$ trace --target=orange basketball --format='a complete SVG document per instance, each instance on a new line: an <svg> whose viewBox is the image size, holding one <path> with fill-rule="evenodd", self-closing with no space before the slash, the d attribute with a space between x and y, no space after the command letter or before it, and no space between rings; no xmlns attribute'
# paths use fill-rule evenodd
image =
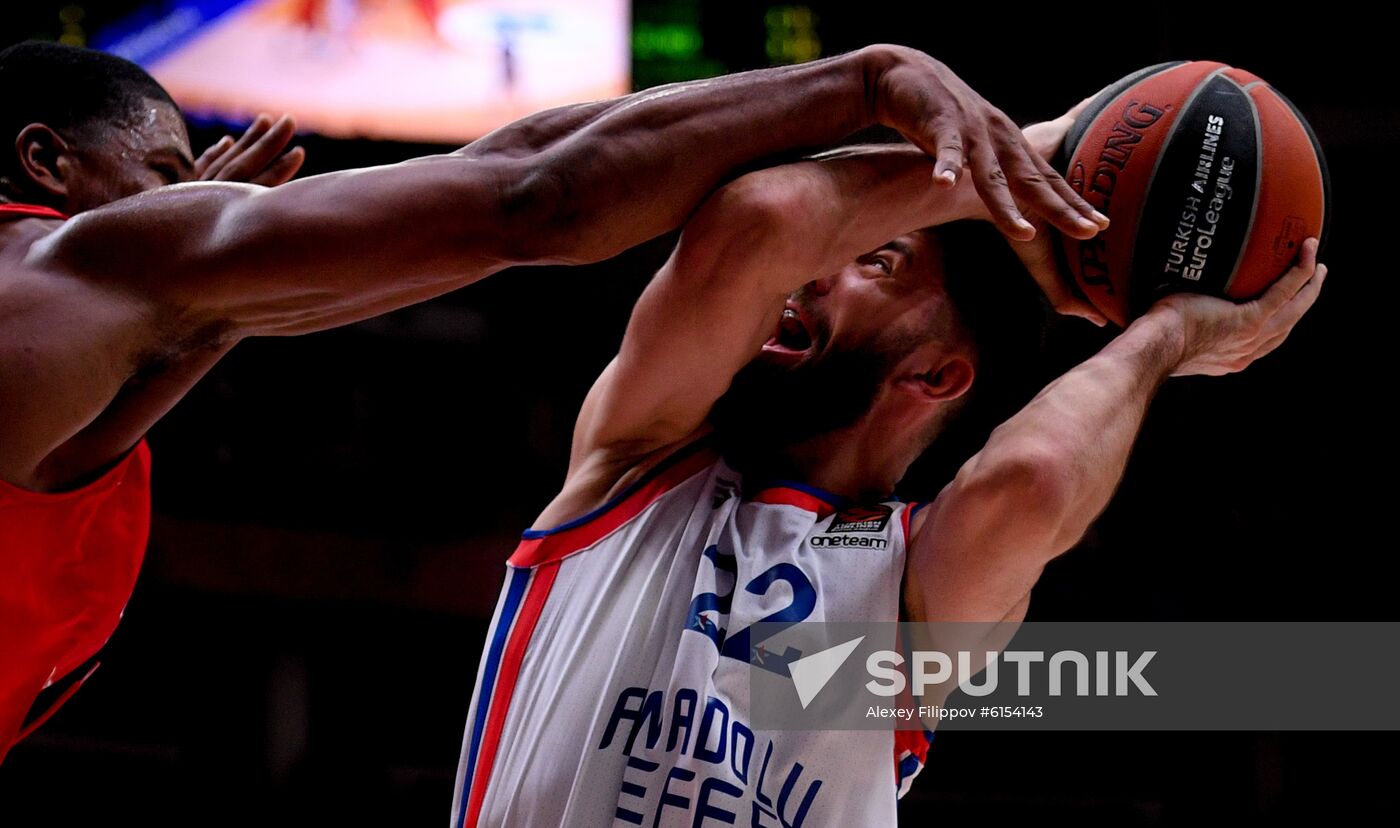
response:
<svg viewBox="0 0 1400 828"><path fill-rule="evenodd" d="M1073 188L1113 221L1109 229L1089 241L1063 239L1068 268L1086 297L1116 324L1124 325L1164 293L1186 290L1243 300L1257 296L1288 269L1305 238L1324 235L1329 215L1329 184L1322 149L1308 124L1290 102L1258 76L1220 63L1200 61L1159 64L1131 74L1098 94L1066 135L1060 169Z"/></svg>

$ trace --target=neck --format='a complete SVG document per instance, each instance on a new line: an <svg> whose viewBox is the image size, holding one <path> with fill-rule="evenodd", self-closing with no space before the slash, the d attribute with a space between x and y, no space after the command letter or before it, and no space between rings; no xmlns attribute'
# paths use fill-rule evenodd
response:
<svg viewBox="0 0 1400 828"><path fill-rule="evenodd" d="M15 180L7 176L0 176L0 204L16 204L42 206L57 210L65 213L69 213L64 203L53 203L53 197L40 190L36 192L31 188L26 188L18 185Z"/></svg>
<svg viewBox="0 0 1400 828"><path fill-rule="evenodd" d="M46 204L42 200L27 198L7 188L0 188L0 205L16 205L14 204L53 207L53 205Z"/></svg>
<svg viewBox="0 0 1400 828"><path fill-rule="evenodd" d="M858 502L871 502L889 498L909 467L922 451L922 442L910 430L879 421L871 414L850 426L781 447L757 472L762 476L788 477Z"/></svg>

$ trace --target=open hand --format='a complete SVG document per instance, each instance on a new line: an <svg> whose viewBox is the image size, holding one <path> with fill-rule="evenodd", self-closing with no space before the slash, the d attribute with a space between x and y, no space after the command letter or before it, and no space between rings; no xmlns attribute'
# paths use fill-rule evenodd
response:
<svg viewBox="0 0 1400 828"><path fill-rule="evenodd" d="M292 179L305 161L305 151L302 147L287 148L295 134L296 123L290 115L284 115L275 122L267 114L260 114L240 138L226 136L207 149L196 161L195 170L197 181L232 181L258 184L271 187L279 185Z"/></svg>
<svg viewBox="0 0 1400 828"><path fill-rule="evenodd" d="M1257 299L1243 303L1192 293L1175 293L1158 301L1148 313L1174 315L1182 333L1182 355L1173 376L1198 375L1216 376L1240 371L1280 346L1318 297L1327 273L1327 267L1316 263L1318 240L1310 237L1304 243L1297 263Z"/></svg>
<svg viewBox="0 0 1400 828"><path fill-rule="evenodd" d="M1072 238L1090 238L1107 225L1107 219L1080 197L1048 163L1048 156L1038 153L1015 123L980 96L943 64L916 50L884 46L875 53L880 69L874 85L877 121L895 128L936 160L934 178L941 186L956 186L966 166L991 219L1008 239L1025 242L1038 235L1030 218L1036 215Z"/></svg>
<svg viewBox="0 0 1400 828"><path fill-rule="evenodd" d="M1107 318L1089 302L1076 296L1070 288L1070 276L1062 271L1056 251L1059 240L1048 228L1046 221L1041 216L1033 216L1031 220L1038 233L1030 240L1009 239L1011 246L1057 312L1084 318L1101 327L1107 324ZM1092 98L1086 98L1063 115L1053 120L1030 125L1023 130L1023 136L1038 158L1046 162L1057 153L1068 131ZM1107 226L1106 218L1100 226Z"/></svg>

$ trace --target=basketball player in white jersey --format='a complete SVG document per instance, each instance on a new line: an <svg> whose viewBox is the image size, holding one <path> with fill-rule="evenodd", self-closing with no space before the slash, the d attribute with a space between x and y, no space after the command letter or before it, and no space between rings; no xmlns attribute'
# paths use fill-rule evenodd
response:
<svg viewBox="0 0 1400 828"><path fill-rule="evenodd" d="M1074 544L1110 499L1149 402L1167 376L1236 372L1279 346L1318 295L1325 273L1310 239L1295 266L1259 300L1244 304L1184 293L1161 300L1093 357L1058 379L998 429L927 509L893 500L889 494L976 380L979 342L946 288L951 279L978 279L978 273L944 273L940 224L987 214L971 189L930 190L930 161L910 147L855 148L748 175L715 192L689 221L673 255L649 285L633 312L620 352L594 385L578 419L567 480L512 557L481 667L467 727L452 818L454 826L830 826L858 828L896 824L896 801L921 763L928 742L889 732L766 732L751 726L746 706L752 624L769 621L1020 621L1042 566ZM1026 131L1047 157L1071 122L1068 117ZM1049 250L1046 233L1023 253L1031 261Z"/></svg>

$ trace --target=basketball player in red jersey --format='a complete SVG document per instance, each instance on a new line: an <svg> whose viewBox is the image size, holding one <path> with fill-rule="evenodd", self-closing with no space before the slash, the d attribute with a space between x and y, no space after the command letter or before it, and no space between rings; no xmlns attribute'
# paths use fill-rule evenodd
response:
<svg viewBox="0 0 1400 828"><path fill-rule="evenodd" d="M1090 237L1106 222L1028 147L1017 128L939 63L917 51L883 45L811 64L680 85L547 111L507 126L454 153L383 167L314 177L272 188L236 183L192 183L195 178L280 180L300 161L262 158L291 129L285 122L261 138L193 162L180 112L163 89L141 69L117 58L55 45L22 44L0 53L0 124L7 148L0 156L0 755L64 699L35 706L38 693L65 678L75 687L87 671L77 671L110 637L133 586L147 536L149 457L142 436L221 357L247 336L300 334L346 324L445 293L515 264L594 262L674 228L735 169L781 152L827 144L877 122L897 129L934 158L928 187L948 190L966 173L1009 238L1026 240L1036 233L1016 204L1075 237ZM1095 314L1049 279L1051 298L1068 313Z"/></svg>

